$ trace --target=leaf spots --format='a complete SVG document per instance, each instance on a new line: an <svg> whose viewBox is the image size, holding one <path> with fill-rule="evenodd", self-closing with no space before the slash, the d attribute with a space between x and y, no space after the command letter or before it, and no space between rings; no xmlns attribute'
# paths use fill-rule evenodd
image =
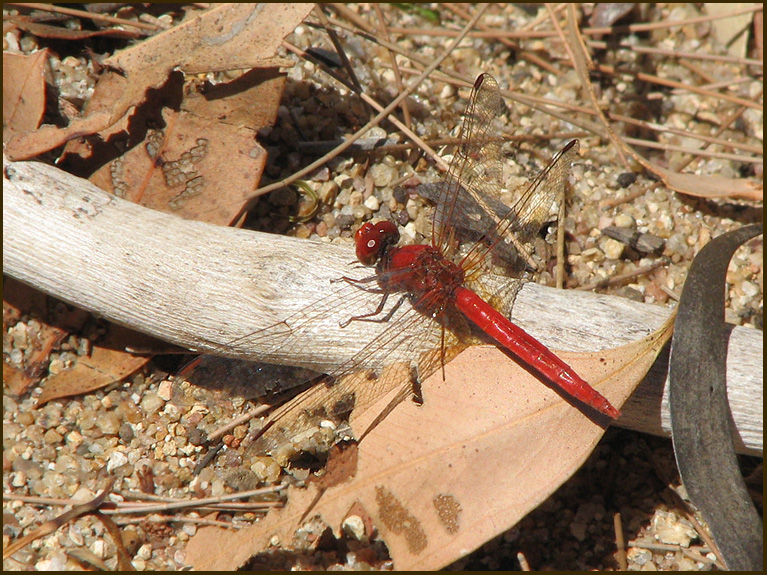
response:
<svg viewBox="0 0 767 575"><path fill-rule="evenodd" d="M454 496L447 494L441 494L433 497L433 503L438 515L440 522L449 534L456 534L460 529L460 515L462 511L461 505Z"/></svg>
<svg viewBox="0 0 767 575"><path fill-rule="evenodd" d="M380 486L376 486L376 501L378 505L380 516L385 526L394 533L405 537L409 551L415 555L419 554L427 547L428 541L426 534L417 518L408 512L400 502L391 492Z"/></svg>

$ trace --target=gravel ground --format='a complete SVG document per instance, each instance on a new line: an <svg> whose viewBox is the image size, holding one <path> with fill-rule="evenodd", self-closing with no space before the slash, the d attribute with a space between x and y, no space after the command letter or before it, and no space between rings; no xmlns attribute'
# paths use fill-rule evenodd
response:
<svg viewBox="0 0 767 575"><path fill-rule="evenodd" d="M39 386L20 398L4 394L4 493L59 502L5 499L3 546L65 510L64 503L91 499L104 484L96 479L104 468L116 479L115 493L139 493L153 482L155 495L169 497L216 496L282 481L301 482L311 473L305 466L284 477L274 458L252 458L243 441L260 423L256 419L233 428L220 455L195 477L204 438L245 409L243 400L176 402L176 390L165 376L180 367L174 360L155 361L127 381L100 391L34 407L47 373L58 371L83 353L82 338L98 339L108 327L94 318L86 331L64 339L50 354ZM581 161L574 166L566 219L567 288L579 288L640 271L636 276L598 288L603 292L658 305L674 306L693 256L713 237L761 219L761 205L737 199L703 199L673 192L641 172L631 177L611 145L573 125L515 103L502 123L524 141L513 142L515 163L507 164L510 189L531 177L572 136L581 139ZM619 569L614 514L620 513L629 570L704 570L722 567L686 513L670 441L611 428L585 466L550 498L515 527L451 567L457 569ZM290 190L274 191L254 208L248 227L347 244L361 220L395 218L403 227L405 240L421 243L430 230L428 202L412 193L413 173L421 183L440 181L433 164L395 147L338 158L306 179L321 201L314 215L297 224L274 216L310 212L311 202ZM367 122L367 109L313 64L297 60L290 72L277 125L260 136L270 153L264 184L285 177L316 158L298 143L333 141ZM648 54L636 49L594 52L597 63L636 70L696 85L728 81L735 96L754 99L762 91L761 68L728 61L669 57L672 52L727 55L709 21L628 34L619 39L634 46L664 48L668 53ZM495 38L476 38L465 42L442 66L471 78L484 71L521 94L586 105L575 72L563 63L567 52L554 40L535 38L519 41L528 52L550 62L559 75L518 57ZM697 134L711 134L738 106L720 99L639 82L630 75L603 75L595 81L603 110ZM84 516L36 540L4 562L4 569L73 569L84 561L116 568L116 548L102 521ZM185 542L208 520L207 511L192 511L171 522L158 513L115 516L135 569L181 569ZM454 136L469 90L441 83L435 73L409 101L415 131L426 140ZM739 250L730 267L728 322L762 329L763 258L761 240ZM272 556L256 566L390 567L382 542L366 545L353 539L323 547L324 552ZM386 103L396 93L386 51L351 34L342 34L341 42L352 56L361 83L374 99ZM20 318L4 313L4 367L29 368L34 339L43 327L21 310ZM55 58L52 65L62 96L86 100L93 81L93 63L86 57ZM729 177L761 177L761 163L704 156L688 170ZM748 146L762 146L762 112L750 108L717 138ZM494 6L482 22L495 28L521 29L538 17L538 8ZM657 5L637 7L629 20L638 23L699 17L697 5ZM397 44L431 62L448 42L443 38L410 33ZM641 252L599 232L609 226L639 231L659 246L655 252ZM668 146L698 146L691 137L630 126L623 135L651 139ZM266 493L252 510L220 513L216 520L248 525L279 497ZM288 40L299 48L333 49L323 33L304 24ZM383 9L390 26L429 28L422 15L404 13L386 5ZM752 474L754 498L761 510L761 461L743 458L744 473ZM678 151L639 150L662 166L676 165L682 156ZM27 34L6 42L4 49L28 51L43 43ZM396 128L388 125L370 131L369 138L393 137ZM538 281L554 285L550 269ZM458 18L445 11L443 28ZM372 19L362 4L350 9ZM231 474L238 467L254 473Z"/></svg>

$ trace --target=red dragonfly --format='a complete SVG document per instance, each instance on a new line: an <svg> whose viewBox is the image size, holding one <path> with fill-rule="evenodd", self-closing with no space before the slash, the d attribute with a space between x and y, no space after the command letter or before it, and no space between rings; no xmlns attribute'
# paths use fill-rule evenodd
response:
<svg viewBox="0 0 767 575"><path fill-rule="evenodd" d="M549 218L554 200L562 196L572 163L578 154L578 142L574 139L558 153L544 171L521 192L511 208L505 207L498 216L502 184L501 139L492 137L494 119L506 110L496 80L486 73L477 78L465 117L460 143L436 203L431 244L397 246L400 234L393 222L365 223L356 233L356 253L361 264L377 267L375 276L362 281L346 278L331 296L291 316L271 328L252 334L252 338L275 338L275 351L286 346L300 346L303 338L317 333L318 325L330 315L338 318L342 328L356 321L386 322L385 330L349 360L327 374L324 385L318 383L277 410L271 420L286 436L302 429L307 415L344 419L355 407L366 405L409 378L414 385L432 374L470 344L490 338L545 380L586 405L614 420L621 413L556 355L491 305L508 310L522 282L511 279L501 293L489 290L483 281L486 275L503 267L518 275L535 264L527 247ZM360 310L355 292L370 299L370 291L380 294L379 305L373 311Z"/></svg>

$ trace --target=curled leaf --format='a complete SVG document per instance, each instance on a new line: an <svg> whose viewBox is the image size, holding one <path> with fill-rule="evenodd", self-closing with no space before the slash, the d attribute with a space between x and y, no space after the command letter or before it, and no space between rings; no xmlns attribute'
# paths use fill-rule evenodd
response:
<svg viewBox="0 0 767 575"><path fill-rule="evenodd" d="M727 397L726 370L727 346L730 332L724 321L724 297L728 264L735 250L744 242L762 233L762 225L744 227L716 238L703 248L692 263L679 304L677 330L672 341L669 398L673 442L680 474L692 502L700 509L729 568L735 570L760 570L763 564L763 525L754 507L738 467L733 441L732 416Z"/></svg>

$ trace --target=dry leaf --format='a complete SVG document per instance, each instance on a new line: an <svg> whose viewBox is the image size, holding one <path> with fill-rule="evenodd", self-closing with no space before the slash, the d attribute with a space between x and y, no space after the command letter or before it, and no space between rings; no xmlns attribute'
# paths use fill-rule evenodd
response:
<svg viewBox="0 0 767 575"><path fill-rule="evenodd" d="M50 297L12 278L7 278L4 287L3 314L3 327L5 333L25 315L36 320L34 329L28 329L26 333L25 356L23 370L4 365L3 378L4 384L10 393L16 396L22 396L31 387L38 384L47 369L51 352L56 348L70 332L80 329L87 319L88 315L85 311L67 306L60 308L49 305ZM9 345L16 345L9 340Z"/></svg>
<svg viewBox="0 0 767 575"><path fill-rule="evenodd" d="M4 52L3 57L3 143L7 142L13 134L26 131L34 130L40 125L45 109L45 78L47 62L49 54L47 50L41 50L29 56Z"/></svg>
<svg viewBox="0 0 767 575"><path fill-rule="evenodd" d="M44 24L34 21L31 17L19 15L8 18L5 22L10 23L34 36L44 38L52 38L71 41L74 41L103 36L113 38L136 38L140 36L136 31L128 30L124 30L117 28L110 28L98 30L75 30L59 26Z"/></svg>
<svg viewBox="0 0 767 575"><path fill-rule="evenodd" d="M237 213L260 178L266 161L266 151L255 141L256 129L230 122L227 114L219 109L229 102L225 100L207 110L198 105L201 112L206 111L207 115L199 115L183 109L177 113L170 108L162 109L164 130L147 130L143 143L132 147L123 155L106 164L91 176L91 181L100 187L128 200L153 209L174 213L189 219L197 219L227 226ZM243 93L254 98L252 106L262 105L264 110L270 110L274 114L263 118L269 124L275 119L284 78L274 74ZM268 94L270 101L259 101L259 90ZM264 73L255 73L254 79L264 78ZM131 123L134 130L140 132L136 121Z"/></svg>
<svg viewBox="0 0 767 575"><path fill-rule="evenodd" d="M763 185L759 182L742 178L729 178L713 175L701 175L671 172L643 158L627 146L628 151L649 171L660 177L666 186L675 191L693 196L714 198L719 197L757 201L763 201Z"/></svg>
<svg viewBox="0 0 767 575"><path fill-rule="evenodd" d="M145 356L134 356L127 352L97 347L94 347L91 357L79 359L74 366L48 378L42 393L38 399L38 407L54 399L87 393L104 387L112 383L118 382L136 371L148 362L150 358Z"/></svg>
<svg viewBox="0 0 767 575"><path fill-rule="evenodd" d="M210 120L249 128L255 131L274 124L287 77L273 68L257 68L246 73L231 82L209 86L205 86L204 93L195 92L186 95L182 107L185 111Z"/></svg>
<svg viewBox="0 0 767 575"><path fill-rule="evenodd" d="M178 68L190 75L215 71L283 66L292 67L292 61L275 57L275 53L285 36L293 31L312 9L314 5L290 4L253 4L229 3L218 5L135 47L118 53L105 61L105 65L121 69L130 77L131 72L156 70L152 86L158 86L172 70ZM157 62L158 55L162 61Z"/></svg>
<svg viewBox="0 0 767 575"><path fill-rule="evenodd" d="M234 533L214 528L202 528L187 546L187 561L199 570L235 569L275 539L288 546L308 506L314 504L309 517L318 516L337 533L350 508L361 505L374 521L398 570L440 569L508 529L548 497L582 465L605 430L493 347L472 347L446 366L446 382L438 374L424 383L425 405L401 404L359 444L356 476L320 494L317 487L291 491L286 507L272 512L254 527ZM602 352L561 356L615 405L622 405L645 375L671 332L671 319L661 329L639 342ZM391 393L354 421L355 430L363 429L391 399Z"/></svg>
<svg viewBox="0 0 767 575"><path fill-rule="evenodd" d="M4 388L10 395L18 397L22 395L30 388L39 382L37 377L33 377L27 374L22 370L5 363L3 365L3 382Z"/></svg>
<svg viewBox="0 0 767 575"><path fill-rule="evenodd" d="M123 350L127 341L135 346L138 339L154 339L113 324L108 336L104 342L94 346L89 357L80 357L74 366L48 378L41 394L38 398L38 407L54 399L87 393L123 379L144 366L152 358L148 356L137 356Z"/></svg>
<svg viewBox="0 0 767 575"><path fill-rule="evenodd" d="M281 40L299 24L312 8L312 4L223 4L188 19L175 27L114 55L103 63L108 68L99 80L88 108L88 115L72 122L65 129L46 125L35 131L21 134L9 141L5 151L8 157L15 160L31 158L61 145L74 138L108 131L133 107L143 103L150 89L162 87L173 70L180 69L189 74L209 71L265 67L291 66L293 62L273 56Z"/></svg>

